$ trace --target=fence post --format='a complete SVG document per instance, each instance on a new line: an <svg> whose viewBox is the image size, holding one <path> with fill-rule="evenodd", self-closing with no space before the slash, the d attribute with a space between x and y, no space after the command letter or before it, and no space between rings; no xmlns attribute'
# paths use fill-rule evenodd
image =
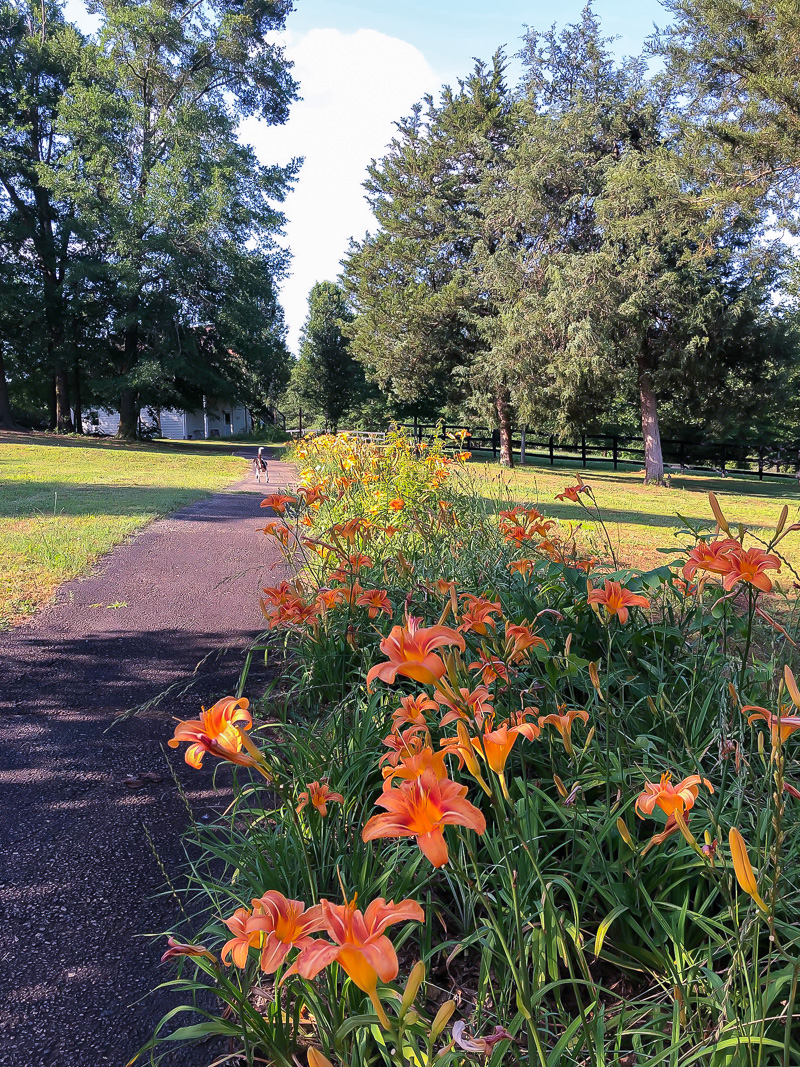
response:
<svg viewBox="0 0 800 1067"><path fill-rule="evenodd" d="M299 407L299 437L303 437L303 416L302 407Z"/></svg>
<svg viewBox="0 0 800 1067"><path fill-rule="evenodd" d="M727 449L725 444L723 443L721 447L721 469L724 478L726 475Z"/></svg>
<svg viewBox="0 0 800 1067"><path fill-rule="evenodd" d="M758 451L758 472L759 480L763 482L764 470L764 448L760 444Z"/></svg>
<svg viewBox="0 0 800 1067"><path fill-rule="evenodd" d="M496 460L497 458L499 438L499 430L492 430L492 441L493 459Z"/></svg>
<svg viewBox="0 0 800 1067"><path fill-rule="evenodd" d="M585 469L587 463L586 440L585 435L581 434L581 451L582 465Z"/></svg>
<svg viewBox="0 0 800 1067"><path fill-rule="evenodd" d="M522 426L520 436L520 465L525 465L526 459L526 426Z"/></svg>
<svg viewBox="0 0 800 1067"><path fill-rule="evenodd" d="M682 439L679 443L679 461L680 465L681 473L684 473L685 465L685 443Z"/></svg>
<svg viewBox="0 0 800 1067"><path fill-rule="evenodd" d="M616 471L618 468L618 439L616 435L612 439L613 468Z"/></svg>
<svg viewBox="0 0 800 1067"><path fill-rule="evenodd" d="M549 441L549 457L550 465L553 466L554 464L554 436L550 434Z"/></svg>

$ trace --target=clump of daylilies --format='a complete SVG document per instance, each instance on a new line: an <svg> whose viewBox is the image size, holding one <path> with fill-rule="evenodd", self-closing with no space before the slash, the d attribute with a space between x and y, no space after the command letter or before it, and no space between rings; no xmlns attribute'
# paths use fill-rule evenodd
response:
<svg viewBox="0 0 800 1067"><path fill-rule="evenodd" d="M499 926L498 901L516 902L519 859L539 868L541 844L528 839L520 814L535 794L573 826L604 789L623 844L614 839L626 858L642 865L653 848L664 854L679 845L705 875L733 880L752 899L774 938L774 900L751 865L747 843L737 827L728 825L726 850L715 767L628 765L609 790L609 722L622 712L600 661L577 660L563 615L549 606L526 614L508 609L507 588L512 585L533 601L539 576L555 563L573 572L574 605L608 647L655 619L662 607L632 574L586 554L578 543L579 527L548 519L535 507L518 505L499 512L495 529L506 588L465 589L454 577L422 575L408 547L435 531L448 531L464 549L462 518L448 485L469 455L461 433L444 449L393 439L382 449L348 434L300 442L295 454L303 465L296 490L268 495L262 505L271 512L262 530L298 565L296 576L263 589L260 603L268 631L281 631L298 646L338 634L351 650L365 653L363 688L386 735L371 760L376 810L353 824L361 797L324 765L293 782L268 745L269 756L252 740L253 722L247 699L226 697L175 728L170 747L186 742L185 762L199 770L209 754L262 777L298 830L300 844L325 842L335 823L346 827L347 838L365 843L393 841L398 861L409 856L423 871L430 900L464 878L482 905L481 917L504 945L519 1013L513 1034L503 1025L481 1030L457 1020L443 1050L435 1051L456 1007L448 1000L431 1022L414 1003L426 975L421 963L412 968L404 990L385 990L398 978L401 963L387 929L427 919L419 901L374 899L362 910L356 897L335 904L314 890L301 902L272 889L216 919L230 935L217 949L170 940L163 959L193 958L221 974L270 976L276 996L289 996L304 983L347 981L368 998L375 1015L365 1018L392 1034L386 1045L428 1050L412 1062L429 1065L455 1053L487 1059L499 1044L520 1041L547 1062L536 1021L542 1002L531 995L529 963L514 963L510 939ZM785 513L767 548L745 547L745 530L734 533L711 495L717 533L693 544L671 588L700 598L711 576L721 580L719 595L733 599L746 588L755 613L772 622L760 604L782 562L774 550L788 532ZM783 748L800 728L800 690L787 665L775 707L741 706L749 724L766 731L780 804L800 793L784 776ZM580 479L557 497L587 510L596 502L591 487ZM523 939L546 925L543 917L516 915ZM641 848L629 826L631 809L652 836ZM308 1067L333 1067L313 1046L307 1050ZM564 624L557 648L545 618ZM551 881L541 875L540 897L550 907ZM487 873L488 839L502 841ZM597 838L598 853L608 848L608 840Z"/></svg>

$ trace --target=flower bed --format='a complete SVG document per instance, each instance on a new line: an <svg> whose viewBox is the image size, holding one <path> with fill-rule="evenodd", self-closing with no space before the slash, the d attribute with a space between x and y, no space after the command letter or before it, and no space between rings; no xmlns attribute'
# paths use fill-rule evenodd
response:
<svg viewBox="0 0 800 1067"><path fill-rule="evenodd" d="M800 728L800 694L789 663L794 639L764 606L789 527L786 512L768 544L753 543L745 528L730 525L712 496L709 526L688 539L682 557L644 574L581 555L577 525L561 525L523 505L488 508L470 491L457 441L421 451L398 434L381 449L341 435L300 442L298 492L268 496L265 528L299 567L297 578L262 591L270 655L284 657L280 684L254 707L232 696L176 728L172 746L188 741L187 762L218 756L239 766L235 800L222 820L190 833L186 908L195 921L164 954L181 962L176 985L204 1018L175 1030L176 1015L165 1020L153 1044L216 1035L226 1040L222 1062L326 1065L490 1063L569 1064L787 1064L800 1062L798 805L800 798L794 732ZM560 494L600 520L591 488L580 481ZM202 990L212 991L220 1010L208 1009Z"/></svg>

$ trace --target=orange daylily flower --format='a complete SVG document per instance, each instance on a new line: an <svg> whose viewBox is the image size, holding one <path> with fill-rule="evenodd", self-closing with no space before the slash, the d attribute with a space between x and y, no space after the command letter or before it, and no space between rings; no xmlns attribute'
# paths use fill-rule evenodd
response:
<svg viewBox="0 0 800 1067"><path fill-rule="evenodd" d="M377 805L386 809L385 813L378 814L369 819L362 831L362 840L368 841L380 838L414 837L420 849L436 868L447 864L449 856L443 830L445 825L459 825L473 830L482 836L486 828L485 818L475 806L466 800L467 788L447 779L437 779L433 771L428 768L420 778L402 782L400 786L386 789L376 801Z"/></svg>
<svg viewBox="0 0 800 1067"><path fill-rule="evenodd" d="M389 502L388 506L390 510L397 512L403 510L405 506L405 502L400 498L395 498Z"/></svg>
<svg viewBox="0 0 800 1067"><path fill-rule="evenodd" d="M507 563L507 569L513 573L515 572L527 578L533 570L536 561L532 559L521 559Z"/></svg>
<svg viewBox="0 0 800 1067"><path fill-rule="evenodd" d="M723 586L726 590L730 590L740 582L744 582L764 592L770 592L772 588L772 583L770 579L764 572L771 569L780 570L780 560L774 554L768 553L758 548L752 548L745 550L736 542L737 548L730 551L727 555L727 567L724 573Z"/></svg>
<svg viewBox="0 0 800 1067"><path fill-rule="evenodd" d="M587 598L588 604L602 604L609 616L617 615L621 624L627 623L629 615L628 609L633 606L649 607L649 602L648 598L640 594L633 593L616 581L605 580L603 589L591 589Z"/></svg>
<svg viewBox="0 0 800 1067"><path fill-rule="evenodd" d="M423 684L433 684L446 673L444 661L433 650L448 645L455 645L464 652L465 643L461 634L446 626L436 625L420 629L417 619L409 618L406 627L394 626L388 636L381 641L380 649L389 659L372 667L368 673L366 681L368 690L376 677L389 684L394 684L398 675L405 676Z"/></svg>
<svg viewBox="0 0 800 1067"><path fill-rule="evenodd" d="M700 540L688 554L686 562L682 569L682 574L685 580L690 581L698 569L718 574L725 574L728 568L728 552L741 548L739 542L731 538L726 538L721 540L709 541Z"/></svg>
<svg viewBox="0 0 800 1067"><path fill-rule="evenodd" d="M494 697L485 685L479 685L473 690L463 687L459 688L459 695L438 690L434 695L434 699L437 705L444 706L450 709L441 720L439 727L443 727L454 721L460 720L469 723L475 723L478 729L482 728L485 718L492 719L494 715L494 709L492 704Z"/></svg>
<svg viewBox="0 0 800 1067"><path fill-rule="evenodd" d="M417 753L403 757L396 765L383 768L384 784L384 790L391 788L395 780L412 780L420 778L428 771L434 774L435 778L439 780L449 777L445 761L445 753L435 753L432 748L427 745Z"/></svg>
<svg viewBox="0 0 800 1067"><path fill-rule="evenodd" d="M356 899L345 905L335 905L323 899L320 905L326 929L333 943L316 940L304 948L286 975L298 972L303 979L310 980L331 963L337 962L355 985L369 996L383 1024L389 1025L377 995L377 981L390 982L398 976L399 964L393 945L385 935L386 928L398 922L424 922L424 912L417 902L407 899L395 904L379 898L371 902L364 913L356 908Z"/></svg>
<svg viewBox="0 0 800 1067"><path fill-rule="evenodd" d="M393 712L392 721L392 728L395 732L405 725L427 727L427 721L425 717L425 711L437 709L438 704L424 693L413 696L400 697L400 707Z"/></svg>
<svg viewBox="0 0 800 1067"><path fill-rule="evenodd" d="M315 781L306 785L306 789L298 795L298 804L296 809L299 814L310 802L315 808L323 819L327 814L327 804L333 802L344 803L344 798L340 793L332 792L327 783L321 783Z"/></svg>
<svg viewBox="0 0 800 1067"><path fill-rule="evenodd" d="M588 721L589 715L587 711L580 709L565 710L565 705L559 705L559 712L539 717L538 722L539 726L552 725L561 735L565 750L568 755L572 755L573 751L571 740L571 733L573 724L576 719L580 719L585 725Z"/></svg>
<svg viewBox="0 0 800 1067"><path fill-rule="evenodd" d="M748 724L762 719L768 726L773 747L777 747L778 741L782 746L796 730L800 729L800 715L784 714L784 710L789 711L789 705L781 705L780 716L760 706L749 705L742 707L742 712L753 712L748 718Z"/></svg>
<svg viewBox="0 0 800 1067"><path fill-rule="evenodd" d="M591 487L587 484L583 482L582 478L578 475L576 485L566 487L563 492L555 496L555 500L569 500L573 502L579 502L579 493L587 493L591 491Z"/></svg>
<svg viewBox="0 0 800 1067"><path fill-rule="evenodd" d="M260 506L263 508L269 508L279 515L283 515L288 504L296 504L297 500L294 496L283 494L271 494L263 499Z"/></svg>
<svg viewBox="0 0 800 1067"><path fill-rule="evenodd" d="M187 944L177 942L172 936L168 936L168 947L161 957L162 963L170 959L183 956L192 957L205 957L215 961L214 955L204 946Z"/></svg>
<svg viewBox="0 0 800 1067"><path fill-rule="evenodd" d="M184 757L188 765L201 769L204 755L208 753L241 766L256 766L258 762L253 755L242 751L244 744L240 730L249 730L253 722L248 711L249 701L243 698L224 697L207 710L203 706L199 720L178 721L172 738L168 740L169 747L176 748L183 742L190 742Z"/></svg>
<svg viewBox="0 0 800 1067"><path fill-rule="evenodd" d="M482 647L478 653L480 659L469 664L469 670L481 673L484 685L488 685L498 680L508 682L508 668L504 661L493 655L486 652Z"/></svg>
<svg viewBox="0 0 800 1067"><path fill-rule="evenodd" d="M390 616L393 614L393 607L386 590L380 590L376 589L366 591L357 598L356 603L369 609L368 614L370 619L374 619L381 610Z"/></svg>
<svg viewBox="0 0 800 1067"><path fill-rule="evenodd" d="M506 721L492 730L487 723L487 728L477 737L470 738L472 745L476 752L484 757L491 770L499 777L504 795L509 798L504 772L507 760L518 738L522 736L531 741L535 740L541 735L541 727L535 722L525 721L530 717L534 717L540 709L532 707L515 713Z"/></svg>
<svg viewBox="0 0 800 1067"><path fill-rule="evenodd" d="M652 814L654 807L658 807L669 817L676 812L683 816L693 807L698 796L700 784L704 786L713 794L713 787L708 780L698 775L692 775L673 785L670 773L666 772L662 775L659 783L646 782L644 789L635 802L635 809L640 818Z"/></svg>
<svg viewBox="0 0 800 1067"><path fill-rule="evenodd" d="M247 935L258 934L260 939L256 947L261 947L260 967L265 973L272 974L282 965L292 948L303 949L316 943L310 935L325 929L325 922L320 904L306 909L304 902L288 899L278 891L269 891L260 898L253 900L253 915L246 923Z"/></svg>
<svg viewBox="0 0 800 1067"><path fill-rule="evenodd" d="M528 649L538 646L548 647L546 641L534 633L528 625L507 623L505 629L506 646L505 655L507 662L512 663L520 661Z"/></svg>
<svg viewBox="0 0 800 1067"><path fill-rule="evenodd" d="M465 633L471 630L481 635L487 635L489 626L495 630L496 624L493 615L502 615L502 607L500 603L491 601L485 597L464 593L458 598L467 603L467 607L461 614L462 621L459 630Z"/></svg>
<svg viewBox="0 0 800 1067"><path fill-rule="evenodd" d="M423 725L413 725L401 733L393 732L383 739L383 744L391 750L379 759L379 765L387 763L391 766L396 766L401 760L420 753L427 742L421 734L428 735L427 727Z"/></svg>
<svg viewBox="0 0 800 1067"><path fill-rule="evenodd" d="M246 966L250 947L261 947L263 940L263 933L258 930L249 929L249 924L253 914L251 909L240 907L228 918L223 920L233 936L224 945L221 952L221 959L225 966L230 966L231 960L238 967L242 968Z"/></svg>
<svg viewBox="0 0 800 1067"><path fill-rule="evenodd" d="M319 611L328 611L342 603L344 600L343 591L340 589L320 589L315 599L315 603Z"/></svg>
<svg viewBox="0 0 800 1067"><path fill-rule="evenodd" d="M288 546L290 535L290 530L282 521L272 520L265 525L261 530L267 536L274 536L284 547Z"/></svg>

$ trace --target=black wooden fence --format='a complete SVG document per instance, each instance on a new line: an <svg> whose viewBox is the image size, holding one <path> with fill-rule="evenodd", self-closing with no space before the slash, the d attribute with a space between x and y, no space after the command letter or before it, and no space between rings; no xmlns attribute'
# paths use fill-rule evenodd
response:
<svg viewBox="0 0 800 1067"><path fill-rule="evenodd" d="M666 469L711 471L723 474L756 474L761 481L765 477L797 477L800 470L800 442L699 442L662 438L662 450ZM639 436L581 434L570 441L559 441L552 435L543 437L532 431L525 431L524 446L520 428L512 432L512 451L519 461L543 459L554 465L557 459L578 462L585 468L592 462L610 463L616 471L622 464L644 466L643 439ZM495 460L499 452L499 431L483 427L469 427L461 425L416 423L398 426L418 441L429 440L466 430L471 434L464 439L464 450L482 453L491 452Z"/></svg>

